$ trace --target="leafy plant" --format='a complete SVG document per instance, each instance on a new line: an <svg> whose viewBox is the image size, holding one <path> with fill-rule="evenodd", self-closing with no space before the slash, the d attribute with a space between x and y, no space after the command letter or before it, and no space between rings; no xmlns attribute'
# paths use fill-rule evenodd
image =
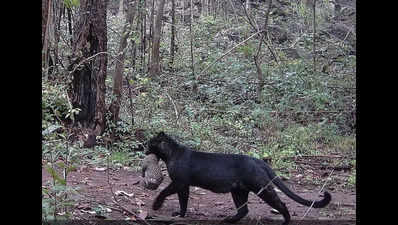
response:
<svg viewBox="0 0 398 225"><path fill-rule="evenodd" d="M64 0L64 3L67 8L78 7L80 5L80 1L78 0Z"/></svg>
<svg viewBox="0 0 398 225"><path fill-rule="evenodd" d="M76 195L78 188L69 186L67 184L67 177L68 173L76 169L74 165L70 161L66 160L67 164L63 161L55 161L59 158L58 155L60 154L51 154L51 162L48 162L44 167L49 175L51 176L52 182L48 187L42 187L42 217L44 221L48 220L61 219L69 219L72 215L69 208L74 204L75 200L71 198L71 195ZM69 160L72 158L69 156Z"/></svg>

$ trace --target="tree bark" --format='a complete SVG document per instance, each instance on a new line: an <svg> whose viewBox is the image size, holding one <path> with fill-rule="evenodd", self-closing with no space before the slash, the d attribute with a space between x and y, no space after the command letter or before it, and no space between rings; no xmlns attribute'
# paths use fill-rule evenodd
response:
<svg viewBox="0 0 398 225"><path fill-rule="evenodd" d="M44 68L44 72L46 79L47 77L48 72L49 50L50 34L50 30L52 19L52 1L50 0L44 0L42 3L42 14L43 12L42 19L42 68Z"/></svg>
<svg viewBox="0 0 398 225"><path fill-rule="evenodd" d="M70 86L69 94L71 101L73 107L82 110L76 117L76 121L80 122L85 127L91 128L96 136L101 135L105 129L106 124L105 117L105 81L107 69L107 40L106 17L106 0L80 0L80 18L75 28L73 41L71 62L69 68L72 75L72 82Z"/></svg>
<svg viewBox="0 0 398 225"><path fill-rule="evenodd" d="M175 47L175 36L176 31L175 27L176 23L175 12L175 0L172 0L171 18L172 18L171 35L171 41L170 48L171 60L170 67L173 67L174 63Z"/></svg>
<svg viewBox="0 0 398 225"><path fill-rule="evenodd" d="M193 50L193 36L192 31L193 15L193 5L192 0L189 1L191 1L190 4L190 21L189 25L190 39L190 49L191 59L191 63L192 77L195 77L194 65Z"/></svg>
<svg viewBox="0 0 398 225"><path fill-rule="evenodd" d="M140 55L141 64L140 67L140 71L143 72L145 71L145 64L146 38L146 1L143 1L143 3L140 3L140 11L141 17L140 15L141 31L141 38Z"/></svg>
<svg viewBox="0 0 398 225"><path fill-rule="evenodd" d="M151 52L149 50L150 50L152 46L151 45L153 44L151 40L153 36L154 24L154 18L155 12L154 14L155 8L155 0L152 0L151 13L149 17L149 34L148 36L145 29L145 35L146 39L148 39L148 62L147 67L149 72L151 65Z"/></svg>
<svg viewBox="0 0 398 225"><path fill-rule="evenodd" d="M72 13L70 8L67 8L67 12L68 24L68 28L69 34L71 38L70 40L71 46L73 45L73 41L72 34L73 34L72 29L73 31L72 26L72 22L71 15Z"/></svg>
<svg viewBox="0 0 398 225"><path fill-rule="evenodd" d="M127 44L127 38L128 38L133 26L133 22L135 14L135 10L134 9L135 5L133 5L133 0L124 0L124 6L125 12L118 12L126 15L126 21L123 30L122 35L119 46L119 53L117 57L113 79L113 93L114 97L110 105L109 110L111 114L112 123L116 124L119 119L119 114L121 102L122 92L123 77L124 61Z"/></svg>
<svg viewBox="0 0 398 225"><path fill-rule="evenodd" d="M267 29L268 22L270 10L272 5L272 0L269 0L268 8L266 14L266 16L264 24L260 38L259 45L257 51L258 52L254 55L253 56L254 61L256 66L258 78L258 84L256 89L257 93L257 103L260 103L261 101L261 94L263 89L264 83L264 77L263 73L261 69L261 59L260 55L262 43L266 33Z"/></svg>
<svg viewBox="0 0 398 225"><path fill-rule="evenodd" d="M43 0L42 3L42 40L42 50L44 46L44 42L46 31L46 29L48 17L48 12L49 0Z"/></svg>
<svg viewBox="0 0 398 225"><path fill-rule="evenodd" d="M161 70L160 69L160 61L159 50L160 46L161 28L162 23L161 23L163 15L163 11L165 2L165 0L159 0L155 24L153 35L152 54L151 67L149 72L150 76L154 77L160 74Z"/></svg>
<svg viewBox="0 0 398 225"><path fill-rule="evenodd" d="M60 63L59 57L58 54L58 47L60 39L61 28L60 26L62 14L62 12L64 9L64 7L63 0L55 0L54 3L55 3L54 12L54 24L55 22L54 31L54 65L55 75L58 70L58 66Z"/></svg>

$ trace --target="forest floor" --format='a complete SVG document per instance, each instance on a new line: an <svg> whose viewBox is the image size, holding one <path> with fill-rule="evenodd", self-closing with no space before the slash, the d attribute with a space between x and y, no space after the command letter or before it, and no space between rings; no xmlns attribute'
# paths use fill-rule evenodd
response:
<svg viewBox="0 0 398 225"><path fill-rule="evenodd" d="M179 211L178 195L172 195L167 198L160 210L154 212L151 208L152 202L157 194L171 182L167 174L157 190L146 190L141 183L141 173L131 167L115 168L101 168L93 166L78 166L75 171L68 173L67 185L78 191L78 195L70 196L74 201L71 211L74 219L123 220L129 219L134 221L144 218L151 224L157 223L164 224L187 222L192 221L203 221L207 224L211 221L216 221L218 225L224 217L235 214L236 210L230 194L218 194L199 188L191 187L187 213L185 218L171 217L172 212ZM324 224L338 224L344 221L344 224L354 224L356 220L356 190L352 187L342 187L337 185L332 190L328 189L332 196L332 202L323 209L312 209L306 214L308 207L298 204L279 191L279 196L289 209L292 221L297 221L301 224L321 224L320 221L328 221ZM283 220L282 216L271 211L270 207L252 193L249 196L249 214L237 224L257 224L261 221L267 224L279 224ZM309 200L318 200L322 197L318 192L322 185L303 184L300 180L300 176L293 176L284 182L296 193ZM51 175L43 168L42 173L42 187L50 187L52 180ZM335 176L343 176L348 175L343 171L334 171ZM127 194L118 195L112 194L121 191ZM136 215L129 214L124 208ZM118 200L118 204L114 202L114 197ZM98 213L98 209L102 209L102 213ZM321 174L326 172L319 169Z"/></svg>

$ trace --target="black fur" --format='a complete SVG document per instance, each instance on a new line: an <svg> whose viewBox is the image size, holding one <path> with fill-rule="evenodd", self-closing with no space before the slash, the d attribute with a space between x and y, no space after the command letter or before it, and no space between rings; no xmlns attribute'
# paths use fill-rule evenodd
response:
<svg viewBox="0 0 398 225"><path fill-rule="evenodd" d="M274 189L269 185L270 181L288 196L297 202L307 206L311 206L313 202L302 198L288 189L264 161L244 155L215 153L208 153L195 151L185 146L179 144L170 137L161 131L159 134L148 141L148 150L146 154L152 153L156 155L165 162L170 177L172 181L155 199L153 205L153 210L158 210L161 206L167 196L178 193L180 207L180 212L173 213L173 216L178 215L184 217L186 212L189 193L189 186L197 186L211 191L217 193L225 193L230 192L237 209L237 214L224 219L224 221L234 223L247 215L248 211L247 203L249 191L252 191L272 207L280 212L283 216L285 220L283 225L287 225L290 220L290 215L286 206L280 199ZM331 201L331 195L325 191L323 200L315 201L312 207L317 208L325 207Z"/></svg>

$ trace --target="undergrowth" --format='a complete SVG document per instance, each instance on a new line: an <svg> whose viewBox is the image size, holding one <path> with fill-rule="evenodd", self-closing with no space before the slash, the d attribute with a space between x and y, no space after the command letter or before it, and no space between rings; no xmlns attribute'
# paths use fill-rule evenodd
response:
<svg viewBox="0 0 398 225"><path fill-rule="evenodd" d="M287 41L283 43L277 43L268 38L267 43L271 45L279 60L274 60L267 48L263 47L264 57L261 67L263 71L265 83L260 98L261 102L256 101L257 72L252 57L258 45L258 39L251 39L228 55L220 60L199 78L198 93L194 94L191 87L196 80L190 68L190 47L188 42L180 42L173 69L163 68L163 73L155 79L149 78L137 60L135 68L131 66L131 59L126 59L125 75L135 90L132 100L134 109L134 126L131 118L127 87L123 89L123 97L120 114L121 122L113 126L120 130L117 142L97 146L93 149L83 148L82 137L66 138L73 133L73 116L79 111L70 106L66 93L67 83L56 81L43 81L42 95L43 159L52 163L55 154L70 158L70 167L78 162L82 164L105 165L109 155L111 166L131 166L136 168L144 153L131 151L140 144L134 137L134 132L139 129L144 130L147 138L159 131L164 131L175 137L178 141L199 151L245 154L258 158L271 158L273 168L280 174L289 177L289 171L297 167L296 163L288 158L304 156L325 156L334 155L343 156L334 163L355 164L356 140L355 131L356 95L356 55L351 53L353 48L348 43L321 32L317 38L318 71L313 72L311 26L298 24L293 18L299 18L308 22L308 12L298 5L292 4L289 13L296 16L282 22L276 16L273 20L279 27L292 31ZM196 75L240 41L230 40L231 35L237 35L241 41L251 35L250 30L243 20L239 20L240 24L233 20L226 21L219 17L209 17L202 17L193 24L195 70ZM163 32L161 50L163 54L162 61L164 65L169 61L168 55L170 31L170 26L165 25ZM108 106L111 98L113 62L109 60L106 102ZM178 40L185 40L189 35L188 26L178 26ZM110 31L108 40L110 49L117 49L118 36ZM326 27L330 11L325 11L317 20L321 27ZM292 58L286 54L285 49L295 45L300 56ZM351 187L355 186L355 169L345 181L344 184ZM110 17L108 25L114 30L120 30L121 24ZM99 142L109 134L107 130ZM57 185L52 187L58 192Z"/></svg>

